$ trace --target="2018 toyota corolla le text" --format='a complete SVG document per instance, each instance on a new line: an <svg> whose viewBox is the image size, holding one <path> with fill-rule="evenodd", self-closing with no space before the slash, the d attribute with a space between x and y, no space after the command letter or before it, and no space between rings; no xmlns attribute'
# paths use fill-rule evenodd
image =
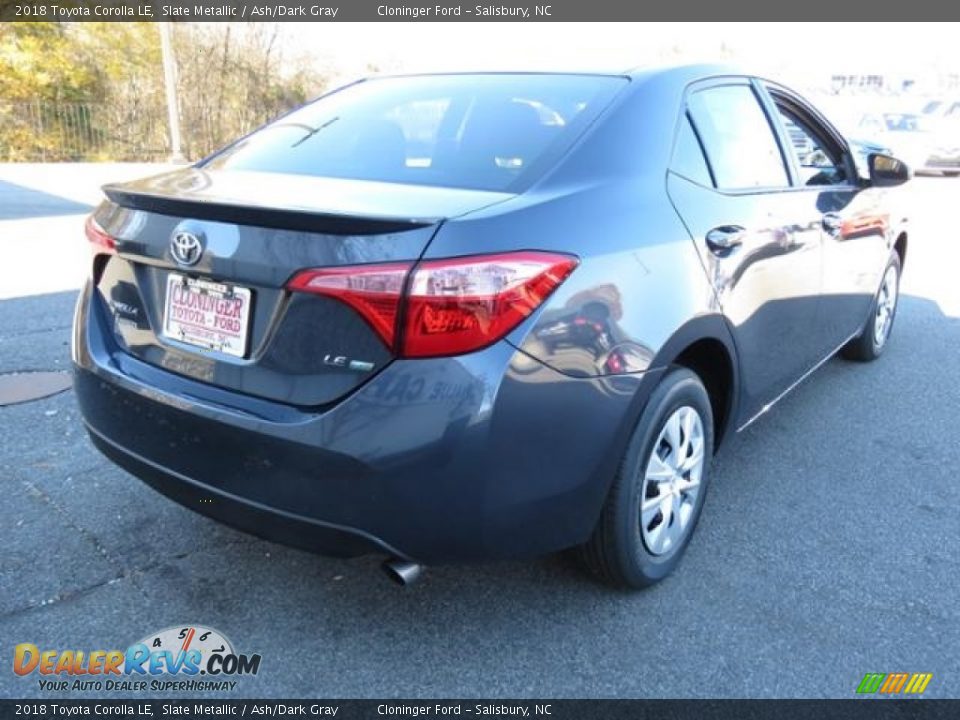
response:
<svg viewBox="0 0 960 720"><path fill-rule="evenodd" d="M532 556L574 547L597 574L619 585L645 586L664 578L681 559L705 502L710 458L723 438L744 427L837 350L862 361L877 358L888 343L907 246L906 225L885 203L886 188L907 181L910 170L895 158L871 153L867 168L830 124L799 96L774 82L703 66L609 75L565 74L470 74L383 78L352 84L284 116L193 166L129 184L109 185L85 229L94 252L91 276L78 302L73 341L76 394L93 441L102 452L164 494L199 512L268 539L345 557L372 552L414 564Z"/></svg>

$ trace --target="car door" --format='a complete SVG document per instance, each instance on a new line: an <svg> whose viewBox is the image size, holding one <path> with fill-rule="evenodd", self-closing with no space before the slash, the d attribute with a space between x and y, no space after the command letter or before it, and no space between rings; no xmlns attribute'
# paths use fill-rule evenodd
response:
<svg viewBox="0 0 960 720"><path fill-rule="evenodd" d="M668 180L668 193L691 235L715 289L719 306L732 325L741 369L741 421L758 414L816 363L818 350L813 335L821 284L821 246L820 217L793 191L791 171L758 86L748 78L724 78L693 86L687 93ZM706 170L694 171L698 155Z"/></svg>
<svg viewBox="0 0 960 720"><path fill-rule="evenodd" d="M819 216L823 248L822 292L814 327L818 353L822 356L832 354L863 326L890 254L890 218L883 190L865 188L858 177L854 159L843 137L809 105L791 91L771 83L764 83L764 89L779 133L793 167L795 195L813 216Z"/></svg>

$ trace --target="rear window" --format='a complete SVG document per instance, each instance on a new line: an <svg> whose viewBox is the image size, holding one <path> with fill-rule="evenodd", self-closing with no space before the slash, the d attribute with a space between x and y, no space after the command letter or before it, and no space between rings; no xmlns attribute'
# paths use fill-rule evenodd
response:
<svg viewBox="0 0 960 720"><path fill-rule="evenodd" d="M628 81L624 78L604 76L547 75L464 75L377 79L359 83L325 97L276 120L202 164L206 168L247 170L498 191L517 191L530 183L564 152Z"/></svg>

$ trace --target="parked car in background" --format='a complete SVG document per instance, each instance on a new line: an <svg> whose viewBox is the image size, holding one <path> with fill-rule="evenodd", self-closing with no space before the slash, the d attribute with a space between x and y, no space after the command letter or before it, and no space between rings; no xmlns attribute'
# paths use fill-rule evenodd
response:
<svg viewBox="0 0 960 720"><path fill-rule="evenodd" d="M878 358L889 344L909 237L890 207L889 188L909 180L907 165L884 153L856 151L804 98L775 82L725 68L696 66L620 74L473 74L380 78L348 86L281 118L189 168L105 189L106 198L89 219L90 275L77 303L72 349L77 399L93 442L106 456L186 507L266 538L332 555L383 554L394 578L409 583L424 563L527 557L572 548L600 578L629 588L654 584L675 569L690 541L706 498L712 456L723 440L749 425L835 353L863 362Z"/></svg>
<svg viewBox="0 0 960 720"><path fill-rule="evenodd" d="M921 110L922 114L932 117L939 118L960 118L960 99L940 99L938 100L928 100L924 102Z"/></svg>
<svg viewBox="0 0 960 720"><path fill-rule="evenodd" d="M949 118L936 118L930 114L898 112L864 113L855 130L856 134L891 148L896 156L906 161L915 173L938 173L952 177L960 174L960 116Z"/></svg>

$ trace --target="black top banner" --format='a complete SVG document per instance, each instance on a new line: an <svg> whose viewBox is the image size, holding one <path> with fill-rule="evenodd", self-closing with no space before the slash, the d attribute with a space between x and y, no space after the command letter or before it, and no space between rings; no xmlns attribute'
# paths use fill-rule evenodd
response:
<svg viewBox="0 0 960 720"><path fill-rule="evenodd" d="M347 22L505 22L676 21L799 21L824 20L853 21L849 27L838 29L838 43L842 42L843 33L869 32L857 25L866 21L960 20L960 4L928 0L916 0L910 3L879 3L869 0L808 0L802 3L772 3L767 0L727 0L721 3L708 0L687 0L680 2L626 3L620 0L543 0L539 3L504 0L497 2L446 2L442 4L396 0L272 0L268 1L168 0L0 0L0 21L118 21Z"/></svg>
<svg viewBox="0 0 960 720"><path fill-rule="evenodd" d="M239 700L185 700L73 701L58 700L0 701L0 720L11 718L68 718L91 717L130 720L169 720L185 718L335 718L342 720L506 720L533 718L540 720L748 720L896 720L956 718L960 709L960 701L896 700L825 700L817 701L795 700L649 700L539 700Z"/></svg>

